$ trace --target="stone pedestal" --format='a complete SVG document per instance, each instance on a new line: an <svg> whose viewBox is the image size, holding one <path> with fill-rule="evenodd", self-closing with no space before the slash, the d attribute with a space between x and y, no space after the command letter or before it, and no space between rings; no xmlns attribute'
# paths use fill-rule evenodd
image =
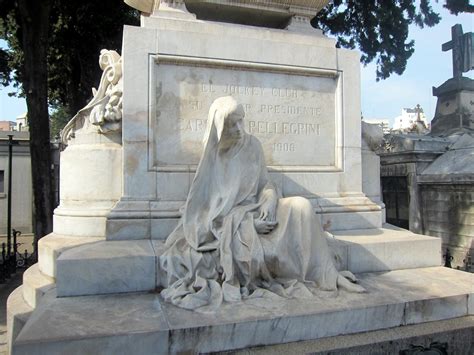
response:
<svg viewBox="0 0 474 355"><path fill-rule="evenodd" d="M16 313L10 314L13 334L17 334L12 354L97 354L135 354L139 355L156 354L198 353L233 351L246 348L267 346L285 344L287 349L300 349L306 345L294 342L312 340L313 350L325 343L327 353L348 343L328 338L344 334L358 333L390 328L396 328L398 334L391 339L394 353L409 347L401 339L407 326L421 324L426 328L432 327L431 334L438 332L437 339L442 339L445 332L455 328L437 328L429 323L457 317L463 320L474 312L473 275L441 267L431 267L360 275L361 284L368 290L368 294L350 294L340 291L338 295L322 293L310 299L300 300L275 299L271 302L265 299L256 299L224 305L216 313L204 314L177 308L163 301L157 293L120 294L57 298L54 290L46 291L39 305L24 324L21 319L33 309L22 301L21 292L22 286L11 295L8 302L10 311L14 304ZM469 353L471 337L466 337L456 344L450 345L450 349L460 349L462 353ZM382 341L384 333L370 338L374 342ZM472 321L464 327L472 327ZM412 336L418 333L412 330ZM450 342L457 337L450 337Z"/></svg>
<svg viewBox="0 0 474 355"><path fill-rule="evenodd" d="M474 80L467 77L458 77L450 79L437 88L433 88L433 95L438 97L438 100L434 117L431 124L431 135L436 136L445 136L451 134L454 130L464 129L468 131L474 131L474 118L473 114L474 110Z"/></svg>
<svg viewBox="0 0 474 355"><path fill-rule="evenodd" d="M123 195L107 219L107 239L132 239L141 238L164 239L175 226L180 215L179 208L184 204L201 152L201 141L210 104L217 97L232 94L245 105L247 132L257 136L262 142L271 177L284 196L303 196L309 198L317 212L332 230L381 227L383 220L382 206L369 200L362 191L359 56L356 52L336 48L333 40L316 33L297 33L289 31L186 19L158 14L142 18L143 28L125 26L123 49L124 71L123 130Z"/></svg>

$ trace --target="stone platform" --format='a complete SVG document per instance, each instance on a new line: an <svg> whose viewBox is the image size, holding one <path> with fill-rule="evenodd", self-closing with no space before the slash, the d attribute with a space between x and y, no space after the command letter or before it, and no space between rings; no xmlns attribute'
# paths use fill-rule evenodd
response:
<svg viewBox="0 0 474 355"><path fill-rule="evenodd" d="M401 350L406 350L416 347L430 348L434 343L447 344L448 354L474 354L474 316L467 316L452 319L405 326L355 334L343 335L308 341L303 341L277 345L250 348L224 353L236 355L284 355L288 354L337 355L374 355L399 354Z"/></svg>
<svg viewBox="0 0 474 355"><path fill-rule="evenodd" d="M44 285L55 283L57 288L57 295L61 297L129 292L150 291L161 286L158 274L158 261L163 249L163 240L133 240L111 241L98 238L80 237L70 237L52 234L40 240L39 247L40 258L35 277L33 271L25 273L25 298L32 308L36 302L33 288L39 278ZM349 270L355 273L377 272L393 270L441 266L441 239L419 235L387 224L382 228L366 229L336 232L327 239L334 253L334 261L339 270Z"/></svg>
<svg viewBox="0 0 474 355"><path fill-rule="evenodd" d="M267 299L253 299L238 303L226 304L215 313L200 313L183 310L163 302L156 292L56 298L56 288L47 289L31 315L32 308L24 302L21 287L9 298L9 325L14 324L12 334L15 339L12 354L150 354L214 352L318 339L345 334L357 333L474 315L474 275L442 267L429 267L416 269L359 274L360 283L368 290L368 294L350 294L340 290L336 298L333 293L322 293L312 299L302 300L274 298L270 303Z"/></svg>

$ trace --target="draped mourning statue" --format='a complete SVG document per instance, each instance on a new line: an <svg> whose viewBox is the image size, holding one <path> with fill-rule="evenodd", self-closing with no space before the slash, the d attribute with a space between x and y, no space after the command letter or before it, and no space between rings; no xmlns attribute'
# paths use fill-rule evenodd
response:
<svg viewBox="0 0 474 355"><path fill-rule="evenodd" d="M316 290L333 291L342 288L351 292L365 292L364 288L357 284L354 275L347 271L337 272L319 220L308 200L301 197L280 198L276 188L269 179L261 144L257 138L244 131L244 108L231 97L221 97L214 101L210 109L204 141L204 149L179 224L166 240L165 251L160 258L161 281L164 288L160 294L167 301L182 308L202 311L215 309L223 302L233 302L252 297L278 296L292 298L311 298Z"/></svg>

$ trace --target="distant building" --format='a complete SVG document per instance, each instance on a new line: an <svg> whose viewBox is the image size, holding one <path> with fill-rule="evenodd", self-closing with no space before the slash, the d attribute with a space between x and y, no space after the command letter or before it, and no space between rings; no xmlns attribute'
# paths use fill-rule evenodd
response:
<svg viewBox="0 0 474 355"><path fill-rule="evenodd" d="M0 131L13 131L15 127L15 122L9 121L0 121Z"/></svg>
<svg viewBox="0 0 474 355"><path fill-rule="evenodd" d="M369 119L363 118L363 121L370 124L374 124L379 125L382 129L383 133L386 134L390 133L390 130L389 119Z"/></svg>
<svg viewBox="0 0 474 355"><path fill-rule="evenodd" d="M0 131L29 131L29 127L27 113L25 113L17 117L15 121L0 121Z"/></svg>
<svg viewBox="0 0 474 355"><path fill-rule="evenodd" d="M29 131L29 125L28 120L27 113L24 113L16 118L16 125L15 130L18 131Z"/></svg>
<svg viewBox="0 0 474 355"><path fill-rule="evenodd" d="M426 117L422 108L418 104L414 109L408 108L403 108L400 116L396 117L394 120L393 130L403 133L410 132L417 128L417 127L422 126L427 130L429 126Z"/></svg>
<svg viewBox="0 0 474 355"><path fill-rule="evenodd" d="M14 134L13 139L18 142L13 146L12 153L12 166L13 170L12 183L12 228L20 231L24 234L32 233L33 207L31 164L29 144L29 132L22 132L12 131L8 132L0 131L0 230L0 235L7 235L7 201L9 173L8 168L8 134Z"/></svg>

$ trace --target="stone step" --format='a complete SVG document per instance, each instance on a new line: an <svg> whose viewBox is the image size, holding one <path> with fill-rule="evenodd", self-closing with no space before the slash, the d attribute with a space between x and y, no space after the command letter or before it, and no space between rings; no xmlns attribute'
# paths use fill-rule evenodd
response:
<svg viewBox="0 0 474 355"><path fill-rule="evenodd" d="M34 309L37 305L46 292L55 287L55 283L54 279L48 276L43 274L39 269L39 264L34 264L25 271L23 275L23 296L27 304Z"/></svg>
<svg viewBox="0 0 474 355"><path fill-rule="evenodd" d="M78 246L64 251L57 259L56 273L57 291L59 296L72 296L144 291L152 290L159 286L158 273L158 258L163 250L163 242L158 240L125 240L123 241L101 241ZM409 268L417 268L441 265L441 241L437 238L419 235L386 224L384 228L334 232L334 236L328 239L335 254L335 262L340 270L349 270L355 273L385 271Z"/></svg>
<svg viewBox="0 0 474 355"><path fill-rule="evenodd" d="M405 350L411 350L413 346L426 348L435 347L434 343L447 346L448 354L474 354L474 316L466 316L453 319L429 322L361 333L323 338L321 339L258 347L242 350L232 351L232 355L246 355L253 354L264 355L287 354L301 354L324 355L332 354L343 355L374 355L399 354Z"/></svg>
<svg viewBox="0 0 474 355"><path fill-rule="evenodd" d="M229 351L245 348L319 339L346 334L352 334L474 315L474 275L442 267L426 268L362 274L358 275L360 284L368 290L367 294L354 294L339 290L338 294L321 292L311 299L255 298L236 303L225 303L214 313L199 313L178 308L163 302L158 293L143 293L54 298L40 304L14 341L12 355L34 354L59 354L163 354Z"/></svg>
<svg viewBox="0 0 474 355"><path fill-rule="evenodd" d="M384 224L383 228L365 229L332 232L334 238L329 238L329 242L335 252L336 263L339 269L349 270L355 273L373 272L438 266L442 265L441 239L434 237L416 234L404 229L388 224Z"/></svg>
<svg viewBox="0 0 474 355"><path fill-rule="evenodd" d="M55 278L56 276L56 260L61 253L75 247L104 240L104 238L88 237L66 236L52 233L40 239L38 243L39 268L42 273L48 276Z"/></svg>
<svg viewBox="0 0 474 355"><path fill-rule="evenodd" d="M56 271L57 293L59 297L68 296L104 294L113 293L147 291L156 289L156 256L151 240L135 240L133 241L101 241L96 243L79 246L63 252L56 260Z"/></svg>
<svg viewBox="0 0 474 355"><path fill-rule="evenodd" d="M25 300L23 296L23 286L19 286L9 295L7 301L6 305L7 317L7 341L8 347L7 354L11 354L11 347L14 341L32 314L33 308L28 305Z"/></svg>

